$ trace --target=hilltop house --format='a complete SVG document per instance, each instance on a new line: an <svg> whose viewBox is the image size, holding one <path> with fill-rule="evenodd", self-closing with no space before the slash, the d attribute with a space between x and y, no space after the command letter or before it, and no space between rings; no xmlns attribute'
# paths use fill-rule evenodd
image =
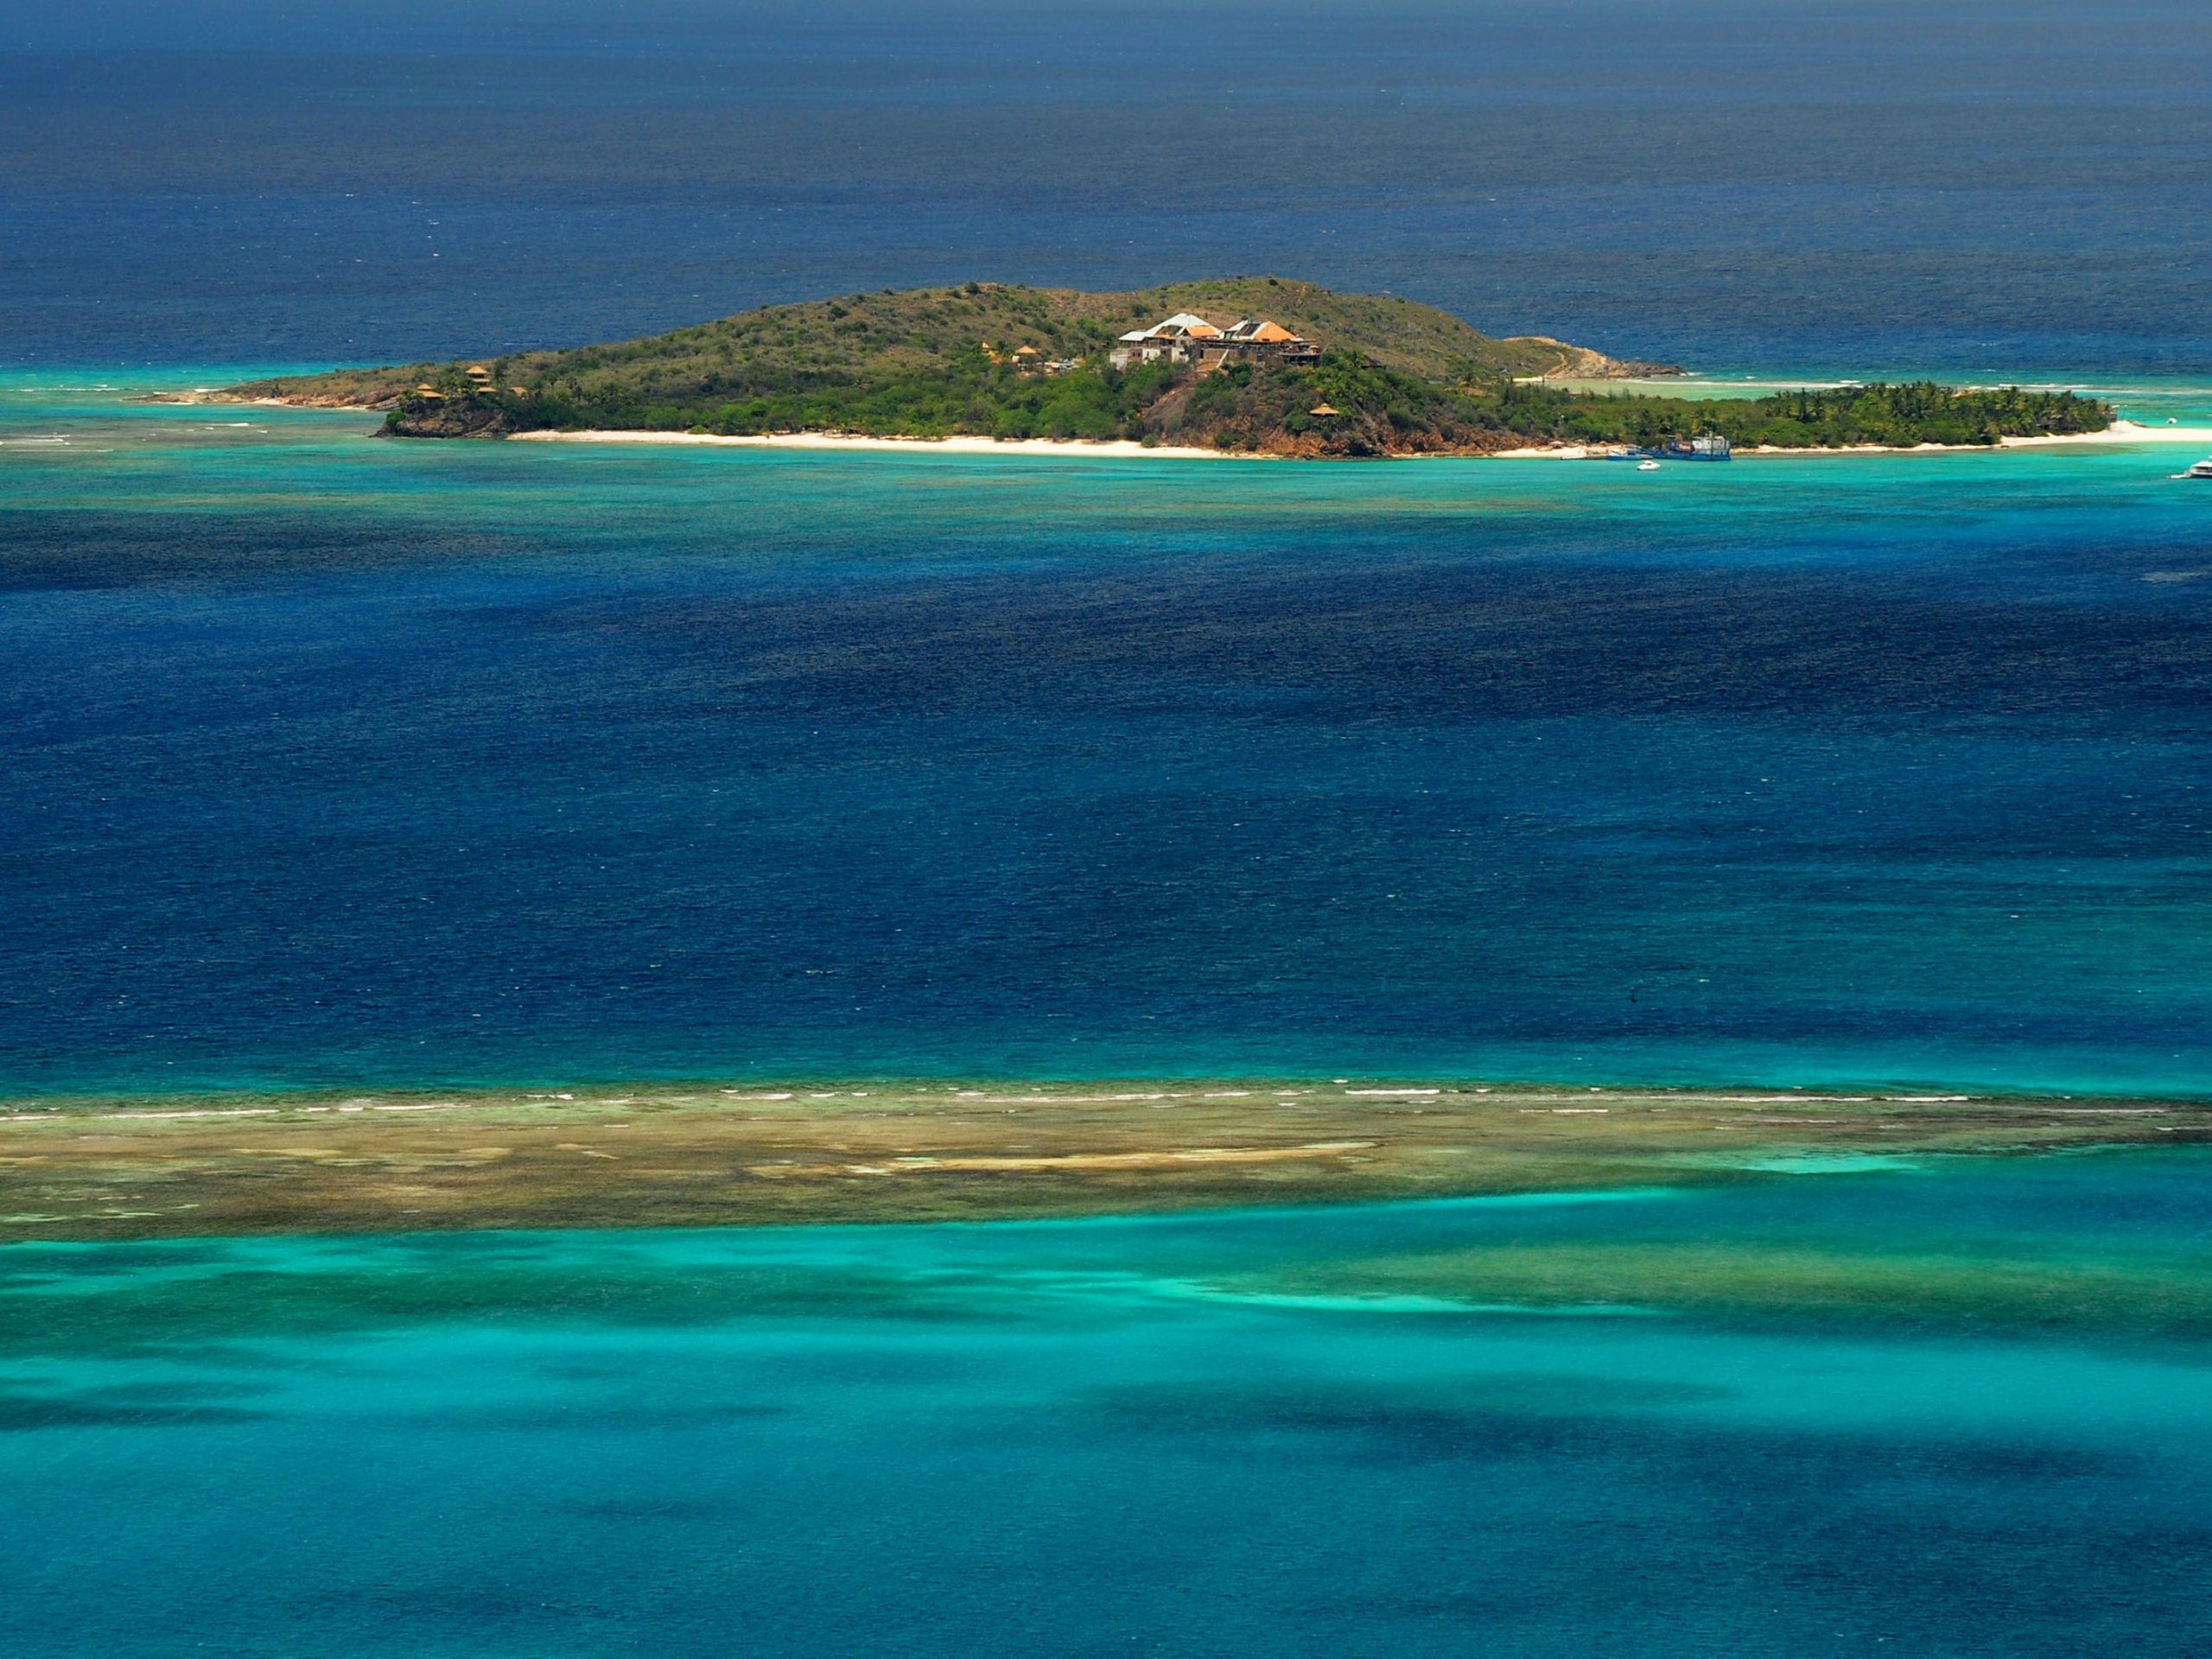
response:
<svg viewBox="0 0 2212 1659"><path fill-rule="evenodd" d="M1157 361L1196 362L1203 368L1220 367L1231 360L1261 359L1304 365L1319 361L1319 348L1291 331L1270 321L1244 318L1224 329L1192 313L1178 313L1149 328L1133 330L1120 336L1110 359L1116 369L1138 363Z"/></svg>
<svg viewBox="0 0 2212 1659"><path fill-rule="evenodd" d="M1224 331L1195 314L1178 313L1148 328L1135 330L1122 334L1111 359L1116 367L1125 367L1133 363L1160 360L1187 361L1202 342L1210 343L1222 340Z"/></svg>

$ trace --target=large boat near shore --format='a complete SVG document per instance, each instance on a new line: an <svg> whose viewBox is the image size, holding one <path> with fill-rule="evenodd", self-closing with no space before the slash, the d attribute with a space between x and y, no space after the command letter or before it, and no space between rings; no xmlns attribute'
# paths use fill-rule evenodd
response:
<svg viewBox="0 0 2212 1659"><path fill-rule="evenodd" d="M1605 459L1627 461L1726 461L1732 459L1731 442L1726 435L1709 434L1688 439L1675 439L1661 445L1643 447L1626 446L1607 450Z"/></svg>
<svg viewBox="0 0 2212 1659"><path fill-rule="evenodd" d="M2212 480L2212 458L2208 458L2194 464L2182 474L2174 475L2177 479Z"/></svg>

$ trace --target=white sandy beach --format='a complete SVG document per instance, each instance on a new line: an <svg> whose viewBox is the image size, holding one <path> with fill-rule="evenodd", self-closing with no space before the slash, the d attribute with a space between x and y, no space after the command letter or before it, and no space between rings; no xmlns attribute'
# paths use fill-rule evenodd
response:
<svg viewBox="0 0 2212 1659"><path fill-rule="evenodd" d="M2122 419L2101 432L2074 435L2005 437L1999 441L2004 448L2148 443L2182 443L2212 446L2212 427L2185 427L2176 425L2145 425Z"/></svg>
<svg viewBox="0 0 2212 1659"><path fill-rule="evenodd" d="M510 435L507 441L902 451L993 455L1015 454L1221 461L1277 461L1292 457L1189 446L1149 446L1129 440L999 440L976 435L931 438L887 437L818 431L735 435L671 431L590 429L575 431L533 430ZM2089 434L2004 437L1995 446L2001 448L2147 444L2192 445L2212 450L2212 426L2149 425L2123 419L2101 431ZM1926 443L1912 446L1857 445L1816 448L1749 446L1738 448L1737 455L1829 455L1943 453L1983 448L1986 446ZM1409 455L1396 459L1425 460L1452 459L1581 461L1604 459L1605 445L1521 446L1483 454ZM257 398L251 402L271 407L301 407L288 398ZM311 405L331 410L355 411L356 405ZM197 401L206 394L197 392L177 401ZM358 413L378 413L381 410L359 407ZM57 438L17 442L67 442Z"/></svg>
<svg viewBox="0 0 2212 1659"><path fill-rule="evenodd" d="M531 431L512 434L508 441L670 444L837 449L919 450L938 453L986 454L1023 454L1211 460L1274 460L1274 456L1195 447L1147 446L1134 441L999 440L981 436L955 436L938 439L886 437L817 432L742 435L632 430Z"/></svg>
<svg viewBox="0 0 2212 1659"><path fill-rule="evenodd" d="M513 434L509 441L728 446L821 449L869 449L975 454L1018 454L1177 459L1268 461L1285 457L1194 447L1147 446L1132 441L997 440L976 435L936 439L883 437L817 432L742 435L625 430L533 431ZM2121 420L2102 432L2066 435L2007 437L1999 440L2000 448L2096 446L2161 443L2200 445L2212 449L2212 427L2149 426ZM1916 446L1861 445L1816 449L1761 446L1739 449L1738 455L1873 454L1952 452L1983 447L1928 443ZM1456 459L1585 461L1604 458L1604 448L1593 446L1523 446L1481 455L1407 456L1414 460Z"/></svg>

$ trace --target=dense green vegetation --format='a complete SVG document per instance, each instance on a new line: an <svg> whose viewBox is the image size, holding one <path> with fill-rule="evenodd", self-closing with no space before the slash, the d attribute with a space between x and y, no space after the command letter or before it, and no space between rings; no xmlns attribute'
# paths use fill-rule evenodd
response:
<svg viewBox="0 0 2212 1659"><path fill-rule="evenodd" d="M386 407L393 434L426 436L498 435L526 430L667 430L737 435L809 430L918 437L976 435L1001 438L1123 439L1277 454L1350 455L1494 451L1529 444L1653 444L1699 432L1720 432L1741 448L1987 443L2005 435L2081 434L2110 424L2110 407L2063 393L1955 390L1929 384L1866 386L1727 401L1572 390L1533 377L1567 372L1600 376L1635 368L1544 338L1494 339L1434 308L1387 296L1343 296L1306 283L1254 276L1110 295L977 283L775 307L630 342L500 358L474 376L463 362L356 371L233 388L233 394ZM1272 317L1325 348L1316 366L1240 360L1211 372L1165 362L1116 371L1108 360L1117 334L1187 309L1225 323L1244 315Z"/></svg>
<svg viewBox="0 0 2212 1659"><path fill-rule="evenodd" d="M594 405L625 399L661 407L790 396L862 385L887 389L912 377L961 376L981 346L1006 355L1028 346L1049 360L1102 355L1120 333L1185 309L1230 321L1247 315L1270 318L1322 345L1421 378L1441 378L1462 370L1525 376L1572 370L1605 372L1606 359L1542 337L1498 340L1437 308L1386 296L1344 295L1304 282L1254 276L1106 294L973 282L962 287L880 292L766 308L659 335L571 350L518 353L498 361L499 385L524 385ZM238 391L390 404L416 385L461 366L421 363L257 383Z"/></svg>
<svg viewBox="0 0 2212 1659"><path fill-rule="evenodd" d="M1516 385L1505 388L1500 401L1516 430L1570 442L1650 443L1703 430L1722 434L1738 447L1823 448L1858 445L1990 444L2005 436L2061 435L2102 430L2114 419L2111 405L2065 392L2029 392L2012 388L1962 390L1922 382L1785 392L1757 399L1715 400L1570 393L1555 387Z"/></svg>
<svg viewBox="0 0 2212 1659"><path fill-rule="evenodd" d="M931 368L909 367L881 379L822 383L798 375L779 385L773 376L754 373L738 396L714 386L683 394L562 378L529 391L478 394L467 401L477 409L500 416L503 429L665 429L734 435L809 430L925 436L976 434L1007 438L1109 439L1142 435L1144 412L1169 390L1178 377L1164 365L1141 366L1124 374L1090 368L1049 376L994 361L981 346L971 346ZM424 411L402 406L400 420L422 419ZM447 396L467 395L465 386L449 390Z"/></svg>
<svg viewBox="0 0 2212 1659"><path fill-rule="evenodd" d="M1494 450L1526 445L1649 446L1701 433L1721 433L1738 447L1832 448L1856 445L1988 444L2004 436L2075 435L2104 429L2113 417L2110 406L2066 393L1956 390L1927 383L1789 392L1751 401L1592 392L1497 378L1441 384L1421 381L1342 354L1331 354L1313 372L1233 369L1184 384L1147 410L1144 430L1164 440L1238 448L1363 454ZM1322 404L1340 412L1319 417L1308 410Z"/></svg>

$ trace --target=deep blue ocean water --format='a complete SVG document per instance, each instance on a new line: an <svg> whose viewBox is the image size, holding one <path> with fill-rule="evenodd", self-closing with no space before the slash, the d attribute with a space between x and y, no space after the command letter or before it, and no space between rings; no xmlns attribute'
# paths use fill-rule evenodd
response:
<svg viewBox="0 0 2212 1659"><path fill-rule="evenodd" d="M2206 1081L2206 501L2166 483L2178 452L1770 463L1660 485L1548 467L1276 470L802 456L391 450L348 417L210 421L122 404L133 386L223 382L253 368L568 342L664 327L771 299L974 276L1104 285L1260 267L1437 301L1497 331L1541 329L1714 376L1927 371L2091 385L2152 421L2212 409L2212 48L2185 5L1320 4L1311 8L638 4L0 6L0 361L22 365L0 389L0 851L11 948L0 959L0 1086L30 1088L649 1074L1402 1070L1621 1078L1885 1079L2197 1092Z"/></svg>
<svg viewBox="0 0 2212 1659"><path fill-rule="evenodd" d="M1707 368L2212 372L2212 48L2191 0L1580 0L1538 8L1505 0L1095 4L1064 0L833 0L798 8L756 0L484 0L480 4L0 0L0 364L396 359L625 337L773 301L971 277L1111 287L1255 269L1434 302L1495 332L1537 332Z"/></svg>
<svg viewBox="0 0 2212 1659"><path fill-rule="evenodd" d="M2212 1369L2207 1363L2212 1191L2204 1159L2188 1154L1968 1164L1596 1197L1001 1226L225 1241L0 1249L1 1652L24 1659L226 1654L322 1659L466 1656L1450 1655L2059 1659L2105 1651L2191 1659L2212 1648ZM1642 1299L1500 1306L1462 1260L1615 1258L1623 1284L1684 1243L1881 1287L1853 1313L1802 1294L1699 1311ZM1317 1294L1315 1275L1435 1262L1448 1294Z"/></svg>
<svg viewBox="0 0 2212 1659"><path fill-rule="evenodd" d="M1657 473L1549 461L1329 464L390 443L361 416L137 405L25 374L0 403L0 860L11 948L0 959L0 1081L16 1090L531 1081L625 1077L1392 1073L1653 1082L1911 1083L2197 1095L2212 1075L2212 495L2171 479L2174 448L1746 461ZM2145 417L2209 401L2171 385L2123 400Z"/></svg>

